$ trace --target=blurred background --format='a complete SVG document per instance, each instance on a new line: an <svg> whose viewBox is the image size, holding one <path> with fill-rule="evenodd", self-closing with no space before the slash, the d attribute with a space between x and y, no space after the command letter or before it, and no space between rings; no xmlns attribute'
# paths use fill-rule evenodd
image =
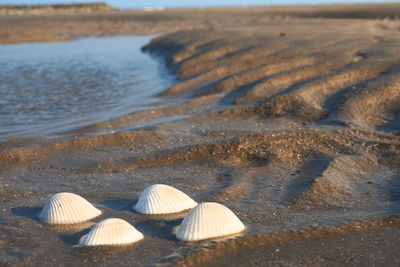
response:
<svg viewBox="0 0 400 267"><path fill-rule="evenodd" d="M1 0L0 4L4 5L35 4L50 4L75 3L104 2L114 7L123 9L130 8L162 7L198 7L221 6L233 6L268 5L283 5L324 4L351 3L391 3L400 2L400 1L396 0L344 0L271 0L205 0L199 1L177 0L166 0L162 1L156 0L136 1L126 0L106 0L102 1L90 0Z"/></svg>

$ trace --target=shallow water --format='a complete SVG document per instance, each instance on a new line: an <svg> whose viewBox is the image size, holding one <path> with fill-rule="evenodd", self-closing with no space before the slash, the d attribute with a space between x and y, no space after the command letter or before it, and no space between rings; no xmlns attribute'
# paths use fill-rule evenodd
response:
<svg viewBox="0 0 400 267"><path fill-rule="evenodd" d="M159 100L153 96L171 86L175 78L159 62L139 50L152 38L147 36L113 37L91 38L67 42L6 45L0 45L0 63L1 67L0 76L0 141L15 138L49 135L75 129L95 123L117 118L155 103Z"/></svg>

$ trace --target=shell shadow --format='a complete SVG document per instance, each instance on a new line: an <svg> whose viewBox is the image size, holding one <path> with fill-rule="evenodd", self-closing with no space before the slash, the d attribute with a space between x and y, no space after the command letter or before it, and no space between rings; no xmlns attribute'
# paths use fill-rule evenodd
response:
<svg viewBox="0 0 400 267"><path fill-rule="evenodd" d="M81 237L89 233L91 227L90 227L81 231L71 234L63 234L58 237L65 243L69 245L73 246L78 244Z"/></svg>
<svg viewBox="0 0 400 267"><path fill-rule="evenodd" d="M15 207L17 208L12 208L11 211L14 214L18 216L24 217L37 221L39 221L38 216L40 212L42 209L42 207Z"/></svg>
<svg viewBox="0 0 400 267"><path fill-rule="evenodd" d="M71 252L72 255L77 258L89 262L84 266L94 266L98 265L99 258L103 259L109 257L114 257L118 254L123 254L138 248L140 246L140 242L132 244L120 246L73 246ZM139 266L139 264L133 264L130 266ZM101 263L100 266L104 266ZM135 263L135 260L132 261Z"/></svg>
<svg viewBox="0 0 400 267"><path fill-rule="evenodd" d="M396 176L388 183L387 187L388 187L389 195L389 199L390 205L389 203L389 208L392 213L397 214L400 212L400 178L397 176Z"/></svg>
<svg viewBox="0 0 400 267"><path fill-rule="evenodd" d="M176 240L174 232L175 227L177 227L182 221L182 219L166 220L161 220L149 219L151 220L142 221L135 224L134 227L136 228L145 235L152 236L156 237L160 239L172 240Z"/></svg>
<svg viewBox="0 0 400 267"><path fill-rule="evenodd" d="M109 200L98 202L98 204L111 209L119 211L132 211L134 204L136 204L138 200L136 199L117 199L115 200Z"/></svg>

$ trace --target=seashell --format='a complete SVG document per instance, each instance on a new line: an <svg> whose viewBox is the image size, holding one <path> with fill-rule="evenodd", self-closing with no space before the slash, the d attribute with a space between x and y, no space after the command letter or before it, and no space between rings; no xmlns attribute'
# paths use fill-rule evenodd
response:
<svg viewBox="0 0 400 267"><path fill-rule="evenodd" d="M78 195L71 193L64 192L55 194L48 199L45 203L44 207L39 215L39 219L45 223L54 224L71 224L84 222L96 217L100 215L101 211L96 208L90 203L86 200Z"/></svg>
<svg viewBox="0 0 400 267"><path fill-rule="evenodd" d="M231 235L245 231L245 226L230 209L218 203L212 202L206 202L198 205L190 211L188 215L186 216L176 232L177 239L187 241L194 241Z"/></svg>
<svg viewBox="0 0 400 267"><path fill-rule="evenodd" d="M160 214L175 213L195 207L197 203L187 195L179 190L173 187L167 185L161 184L156 184L148 187L142 192L138 201L134 208L138 212L144 214Z"/></svg>
<svg viewBox="0 0 400 267"><path fill-rule="evenodd" d="M87 235L83 236L78 244L85 246L108 245L121 245L134 243L144 238L143 234L137 230L130 224L124 220L117 218L110 218L102 221L96 224Z"/></svg>

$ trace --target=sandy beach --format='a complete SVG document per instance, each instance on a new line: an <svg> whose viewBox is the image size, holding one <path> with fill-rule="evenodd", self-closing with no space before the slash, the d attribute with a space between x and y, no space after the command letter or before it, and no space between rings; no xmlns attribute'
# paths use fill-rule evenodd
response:
<svg viewBox="0 0 400 267"><path fill-rule="evenodd" d="M56 139L45 136L14 139L0 143L0 265L9 266L149 266L249 266L399 266L400 208L400 4L268 7L118 11L84 14L0 16L0 44L61 41L86 37L143 34L159 34L141 49L165 63L167 69L177 76L176 84L159 94L160 107L135 112L119 118L66 132ZM132 207L145 187L156 183L169 184L185 192L198 202L213 201L221 203L233 210L247 227L246 232L236 237L196 242L177 241L173 232L186 213L169 216L149 216L133 212ZM56 192L73 192L87 198L104 212L101 218L118 217L127 220L145 235L144 241L127 247L107 248L75 248L80 237L88 232L88 224L65 227L51 227L37 221L36 217L46 199Z"/></svg>

